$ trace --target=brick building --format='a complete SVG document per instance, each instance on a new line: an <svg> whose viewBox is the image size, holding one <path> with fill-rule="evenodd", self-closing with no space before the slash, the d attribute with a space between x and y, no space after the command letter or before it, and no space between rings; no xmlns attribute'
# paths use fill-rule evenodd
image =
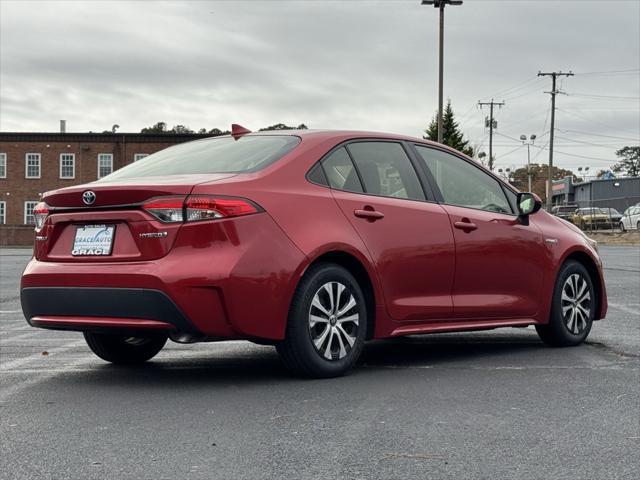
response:
<svg viewBox="0 0 640 480"><path fill-rule="evenodd" d="M30 245L33 241L33 208L43 192L55 189L93 181L106 175L119 168L172 145L208 136L197 134L84 133L14 133L0 132L0 245Z"/></svg>

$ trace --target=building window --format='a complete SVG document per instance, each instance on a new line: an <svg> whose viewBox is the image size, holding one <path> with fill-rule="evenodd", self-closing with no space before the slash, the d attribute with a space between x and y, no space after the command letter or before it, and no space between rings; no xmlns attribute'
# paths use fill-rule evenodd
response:
<svg viewBox="0 0 640 480"><path fill-rule="evenodd" d="M136 162L148 156L148 154L144 153L137 153L139 154L134 154L134 162Z"/></svg>
<svg viewBox="0 0 640 480"><path fill-rule="evenodd" d="M27 153L25 157L25 178L40 178L41 174L41 155L38 153Z"/></svg>
<svg viewBox="0 0 640 480"><path fill-rule="evenodd" d="M70 154L66 153L64 154L60 154L60 179L75 179L75 154Z"/></svg>
<svg viewBox="0 0 640 480"><path fill-rule="evenodd" d="M6 202L4 201L0 201L0 225L4 225L6 222Z"/></svg>
<svg viewBox="0 0 640 480"><path fill-rule="evenodd" d="M6 178L7 162L7 157L6 153L0 153L0 178Z"/></svg>
<svg viewBox="0 0 640 480"><path fill-rule="evenodd" d="M113 154L98 154L98 178L101 178L110 174L113 172Z"/></svg>
<svg viewBox="0 0 640 480"><path fill-rule="evenodd" d="M34 209L38 202L36 201L26 201L24 205L24 224L29 225L35 225L35 218L33 213Z"/></svg>

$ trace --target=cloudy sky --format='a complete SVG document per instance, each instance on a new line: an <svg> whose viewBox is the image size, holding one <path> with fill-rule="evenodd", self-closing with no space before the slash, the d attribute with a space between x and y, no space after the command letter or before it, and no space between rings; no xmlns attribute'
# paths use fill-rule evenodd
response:
<svg viewBox="0 0 640 480"><path fill-rule="evenodd" d="M67 119L69 131L101 131L120 124L120 131L134 132L160 121L197 128L228 128L233 121L254 129L276 123L305 124L312 128L379 130L419 136L437 109L437 11L415 0L357 1L324 0L276 1L51 1L0 0L0 131L57 131L59 119ZM556 121L556 164L568 168L589 166L593 171L610 165L619 147L640 143L640 0L499 0L464 0L464 5L446 8L445 73L445 96L450 98L465 135L476 145L488 152L488 133L483 126L487 110L478 110L477 101L504 100L506 104L496 115L499 127L493 144L498 166L508 167L526 164L526 150L517 139L523 134L539 136L531 156L539 162L547 159L550 77L537 77L538 71L573 70L575 76L561 80Z"/></svg>

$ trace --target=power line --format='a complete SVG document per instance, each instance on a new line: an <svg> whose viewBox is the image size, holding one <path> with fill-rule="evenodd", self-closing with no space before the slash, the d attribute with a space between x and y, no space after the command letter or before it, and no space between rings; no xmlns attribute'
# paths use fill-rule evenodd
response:
<svg viewBox="0 0 640 480"><path fill-rule="evenodd" d="M632 132L624 130L622 130L618 127L611 125L598 121L596 121L587 117L559 108L557 109L562 112L575 117L592 123L597 125L611 129L628 133L632 133Z"/></svg>
<svg viewBox="0 0 640 480"><path fill-rule="evenodd" d="M559 129L557 130L566 133L570 132L573 133L577 133L592 136L594 136L606 138L618 139L623 140L640 141L640 137L633 138L608 135L592 133L593 132L587 132L575 130L565 130Z"/></svg>
<svg viewBox="0 0 640 480"><path fill-rule="evenodd" d="M538 77L534 77L512 87L499 91L489 95L482 96L479 98L486 98L502 96L506 95L507 93L512 94L516 91L527 86L531 83L540 80Z"/></svg>
<svg viewBox="0 0 640 480"><path fill-rule="evenodd" d="M610 149L609 148L613 145L609 144L599 144L590 142L575 140L569 138L557 136L559 137L556 138L579 144L583 144L593 146ZM620 143L615 144L620 146Z"/></svg>
<svg viewBox="0 0 640 480"><path fill-rule="evenodd" d="M640 72L640 69L634 68L636 69L617 70L603 71L585 72L575 73L575 75L585 76L590 75L600 75L617 74L621 74L623 73L627 74L631 74L635 72Z"/></svg>
<svg viewBox="0 0 640 480"><path fill-rule="evenodd" d="M605 162L609 164L614 163L617 161L614 159L609 160L597 157L593 157L576 154L573 154L556 150L555 153L556 153L568 156L573 157L592 160L596 161ZM535 148L540 148L544 150L548 150L547 148L534 145Z"/></svg>
<svg viewBox="0 0 640 480"><path fill-rule="evenodd" d="M624 96L602 95L592 94L574 93L570 93L567 95L574 97L593 98L597 99L616 100L640 100L640 97Z"/></svg>

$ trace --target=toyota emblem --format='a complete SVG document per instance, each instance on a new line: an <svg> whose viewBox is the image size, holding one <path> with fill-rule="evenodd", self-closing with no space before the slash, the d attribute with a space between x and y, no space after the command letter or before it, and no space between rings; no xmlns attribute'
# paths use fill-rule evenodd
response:
<svg viewBox="0 0 640 480"><path fill-rule="evenodd" d="M88 190L90 191L85 191L82 195L82 199L85 204L88 205L93 205L95 202L96 198L96 194L92 191Z"/></svg>

